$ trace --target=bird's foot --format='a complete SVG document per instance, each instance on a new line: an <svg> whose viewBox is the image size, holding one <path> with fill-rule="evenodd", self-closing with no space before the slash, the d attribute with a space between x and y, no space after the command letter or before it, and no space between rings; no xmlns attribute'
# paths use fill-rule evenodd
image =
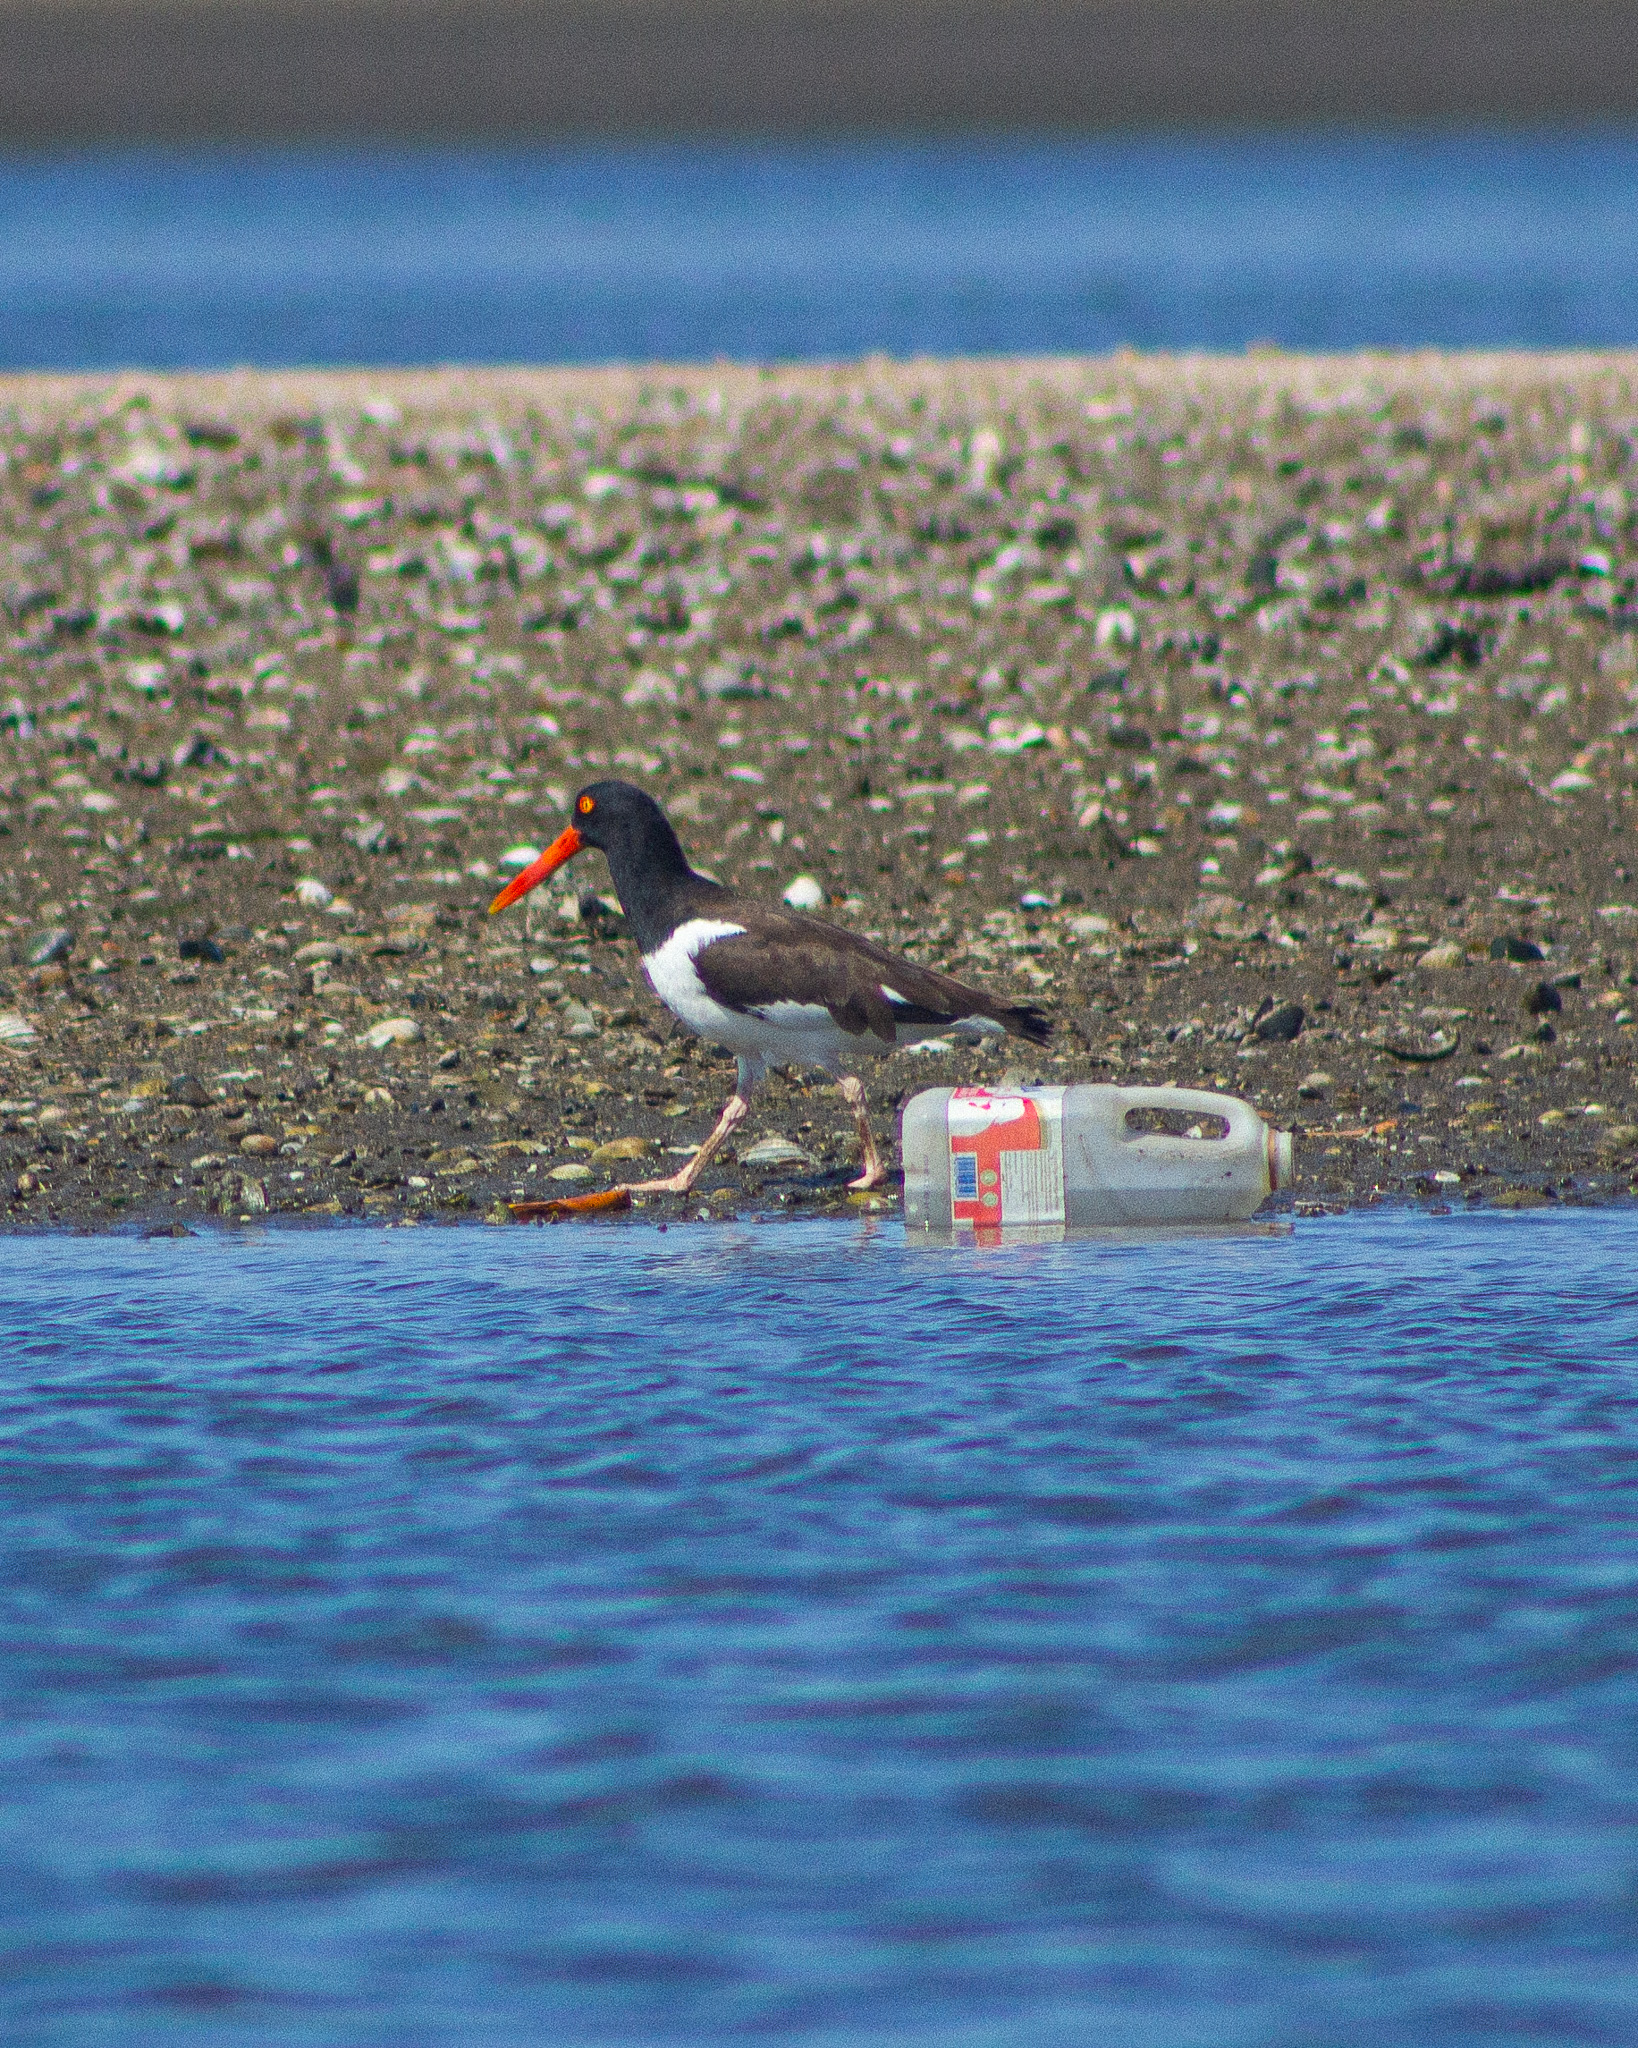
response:
<svg viewBox="0 0 1638 2048"><path fill-rule="evenodd" d="M686 1195L692 1189L693 1179L685 1170L666 1178L625 1184L627 1192L633 1194L647 1194L660 1193Z"/></svg>
<svg viewBox="0 0 1638 2048"><path fill-rule="evenodd" d="M879 1160L866 1166L866 1170L856 1179L847 1184L849 1192L867 1192L885 1185L887 1178L886 1170Z"/></svg>

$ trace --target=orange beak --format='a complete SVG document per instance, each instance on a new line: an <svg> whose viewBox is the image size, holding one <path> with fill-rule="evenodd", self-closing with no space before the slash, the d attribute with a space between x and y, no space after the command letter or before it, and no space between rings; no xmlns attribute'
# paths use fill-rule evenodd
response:
<svg viewBox="0 0 1638 2048"><path fill-rule="evenodd" d="M507 908L548 878L582 850L584 843L577 829L571 825L565 829L535 861L516 875L496 896L489 906L489 914L493 915Z"/></svg>

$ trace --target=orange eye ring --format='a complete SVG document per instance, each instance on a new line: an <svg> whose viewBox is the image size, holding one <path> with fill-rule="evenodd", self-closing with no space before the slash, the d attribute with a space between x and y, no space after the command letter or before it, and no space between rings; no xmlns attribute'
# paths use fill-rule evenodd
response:
<svg viewBox="0 0 1638 2048"><path fill-rule="evenodd" d="M589 815L595 808L595 802L590 796L582 795L578 802L577 809L581 815Z"/></svg>

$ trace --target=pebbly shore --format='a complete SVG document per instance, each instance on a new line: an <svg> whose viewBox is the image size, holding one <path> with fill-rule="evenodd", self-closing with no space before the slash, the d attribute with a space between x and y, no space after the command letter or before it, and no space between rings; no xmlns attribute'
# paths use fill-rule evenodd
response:
<svg viewBox="0 0 1638 2048"><path fill-rule="evenodd" d="M601 861L587 855L506 918L484 915L500 876L559 829L579 783L616 773L659 797L701 866L774 899L799 882L839 921L1053 1014L1055 1045L901 1053L865 1073L881 1128L913 1089L964 1079L1137 1080L1232 1090L1298 1134L1298 1208L1387 1199L1514 1206L1623 1199L1638 1185L1638 855L1638 358L1294 358L1225 358L802 368L12 380L0 383L0 1212L9 1226L188 1228L204 1217L453 1218L650 1174L705 1134L732 1080L731 1063L675 1031L643 984ZM768 1086L731 1157L674 1216L845 1206L853 1146L848 1110L824 1078L791 1073Z"/></svg>

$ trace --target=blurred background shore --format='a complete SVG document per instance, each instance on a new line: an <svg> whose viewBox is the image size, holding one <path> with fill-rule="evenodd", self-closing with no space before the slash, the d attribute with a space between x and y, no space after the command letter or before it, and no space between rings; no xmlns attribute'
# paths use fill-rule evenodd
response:
<svg viewBox="0 0 1638 2048"><path fill-rule="evenodd" d="M1631 0L1359 0L1347 7L1290 0L552 0L115 0L0 0L0 150L106 143L355 139L493 139L776 132L788 135L985 128L1084 131L1404 124L1541 124L1624 120L1638 111Z"/></svg>

